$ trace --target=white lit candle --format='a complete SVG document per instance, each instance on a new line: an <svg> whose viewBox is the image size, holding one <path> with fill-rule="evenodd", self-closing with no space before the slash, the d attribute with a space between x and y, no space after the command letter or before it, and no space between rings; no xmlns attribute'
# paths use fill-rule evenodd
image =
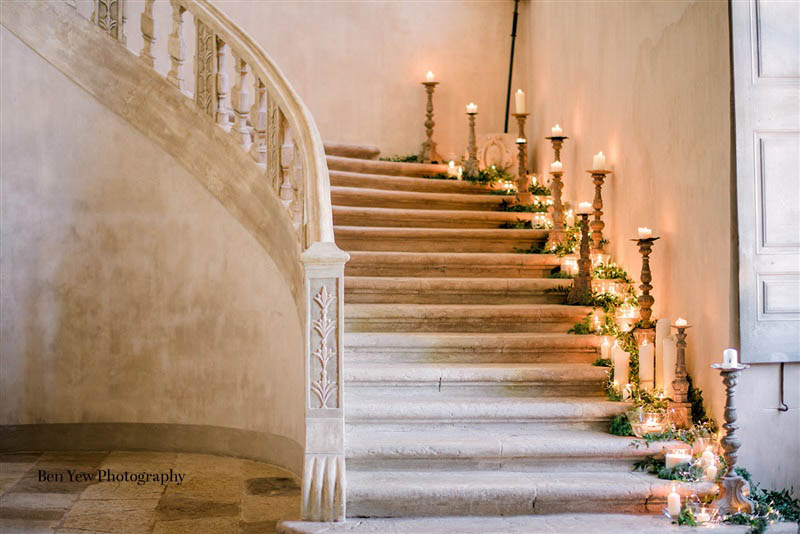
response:
<svg viewBox="0 0 800 534"><path fill-rule="evenodd" d="M611 346L609 342L608 337L604 337L603 342L600 347L601 351L601 358L604 359L609 359Z"/></svg>
<svg viewBox="0 0 800 534"><path fill-rule="evenodd" d="M478 109L477 105L471 102L466 106L466 112L470 114L472 114L477 113Z"/></svg>
<svg viewBox="0 0 800 534"><path fill-rule="evenodd" d="M704 473L704 478L706 481L715 482L717 477L718 472L718 468L712 464L705 468Z"/></svg>
<svg viewBox="0 0 800 534"><path fill-rule="evenodd" d="M567 226L573 226L575 222L575 217L572 209L566 211L566 222Z"/></svg>
<svg viewBox="0 0 800 534"><path fill-rule="evenodd" d="M593 156L593 163L592 170L605 170L606 160L605 156L602 151Z"/></svg>
<svg viewBox="0 0 800 534"><path fill-rule="evenodd" d="M628 383L629 381L629 373L630 355L620 347L616 340L610 350L614 371L614 378L619 384Z"/></svg>
<svg viewBox="0 0 800 534"><path fill-rule="evenodd" d="M519 89L515 94L516 113L521 114L526 113L525 98L525 93L521 90L523 89Z"/></svg>
<svg viewBox="0 0 800 534"><path fill-rule="evenodd" d="M552 162L550 168L552 173L553 172L562 172L563 166L561 162L557 160L557 161Z"/></svg>
<svg viewBox="0 0 800 534"><path fill-rule="evenodd" d="M667 388L665 381L664 350L663 351L664 341L670 334L670 320L667 318L661 318L656 323L655 356L656 360L655 367L655 387L666 392Z"/></svg>
<svg viewBox="0 0 800 534"><path fill-rule="evenodd" d="M676 491L676 486L673 484L671 493L668 496L668 512L673 518L677 518L681 512L681 500L680 496Z"/></svg>
<svg viewBox="0 0 800 534"><path fill-rule="evenodd" d="M591 214L592 210L592 204L589 202L580 202L578 206L577 212L579 215L582 214Z"/></svg>
<svg viewBox="0 0 800 534"><path fill-rule="evenodd" d="M734 367L738 366L738 352L735 350L737 349L730 348L723 350L723 366L727 368Z"/></svg>
<svg viewBox="0 0 800 534"><path fill-rule="evenodd" d="M652 237L652 231L650 228L644 227L639 227L638 230L638 235L639 239L647 239Z"/></svg>
<svg viewBox="0 0 800 534"><path fill-rule="evenodd" d="M428 71L426 75L426 81L429 82L429 83L434 82L434 74L432 71Z"/></svg>
<svg viewBox="0 0 800 534"><path fill-rule="evenodd" d="M632 389L630 385L631 384L626 384L622 392L622 397L623 401L626 401L631 398L632 393Z"/></svg>
<svg viewBox="0 0 800 534"><path fill-rule="evenodd" d="M451 160L448 165L447 174L450 176L455 176L457 175L457 171L454 160Z"/></svg>
<svg viewBox="0 0 800 534"><path fill-rule="evenodd" d="M526 143L526 139L524 138L517 138L516 141L517 144L524 144Z"/></svg>
<svg viewBox="0 0 800 534"><path fill-rule="evenodd" d="M654 345L650 343L645 338L639 347L639 376L642 387L650 389L654 387Z"/></svg>
<svg viewBox="0 0 800 534"><path fill-rule="evenodd" d="M463 172L463 168L462 166L458 166L457 169L457 176L460 181L462 178Z"/></svg>
<svg viewBox="0 0 800 534"><path fill-rule="evenodd" d="M553 138L554 137L559 137L563 136L563 129L559 126L558 122L551 130Z"/></svg>
<svg viewBox="0 0 800 534"><path fill-rule="evenodd" d="M697 522L701 524L706 523L710 521L710 515L706 508L702 507L700 511L699 510L696 516L696 518Z"/></svg>
<svg viewBox="0 0 800 534"><path fill-rule="evenodd" d="M714 465L714 454L711 446L707 446L701 456L701 461L704 466Z"/></svg>

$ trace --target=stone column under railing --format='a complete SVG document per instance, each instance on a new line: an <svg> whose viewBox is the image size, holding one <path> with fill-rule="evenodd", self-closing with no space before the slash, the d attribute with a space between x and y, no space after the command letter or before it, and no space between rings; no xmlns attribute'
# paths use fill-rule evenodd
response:
<svg viewBox="0 0 800 534"><path fill-rule="evenodd" d="M343 347L343 279L344 265L350 257L333 243L318 242L309 247L301 256L304 265L307 304L306 321L306 433L302 496L302 515L304 520L321 521L343 521L345 517L345 497L346 483L344 441L344 405L342 375Z"/></svg>

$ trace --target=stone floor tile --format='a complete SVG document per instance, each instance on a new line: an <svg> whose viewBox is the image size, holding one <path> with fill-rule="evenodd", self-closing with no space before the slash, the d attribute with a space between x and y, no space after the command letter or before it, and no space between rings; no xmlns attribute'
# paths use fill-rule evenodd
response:
<svg viewBox="0 0 800 534"><path fill-rule="evenodd" d="M241 460L241 471L245 479L255 478L274 477L284 477L293 478L299 484L300 480L295 475L288 471L273 465L258 462L249 460Z"/></svg>
<svg viewBox="0 0 800 534"><path fill-rule="evenodd" d="M175 468L183 472L196 473L201 473L207 476L213 476L219 474L230 476L238 476L241 472L241 464L242 460L237 458L210 455L187 453L178 453L175 463Z"/></svg>
<svg viewBox="0 0 800 534"><path fill-rule="evenodd" d="M189 519L182 519L156 522L153 534L231 534L240 532L238 521L235 517L228 517L224 518L211 518Z"/></svg>
<svg viewBox="0 0 800 534"><path fill-rule="evenodd" d="M6 519L0 518L0 533L5 534L53 534L55 527L59 521L51 521L47 520L43 521L32 520ZM81 534L87 534L85 531Z"/></svg>
<svg viewBox="0 0 800 534"><path fill-rule="evenodd" d="M274 521L261 521L249 523L247 522L239 522L240 534L272 534L276 532L278 521L272 520Z"/></svg>
<svg viewBox="0 0 800 534"><path fill-rule="evenodd" d="M209 518L234 517L238 519L240 512L240 507L239 502L224 502L213 500L193 498L180 495L164 495L158 503L157 512L157 518L161 521L167 521L180 519Z"/></svg>
<svg viewBox="0 0 800 534"><path fill-rule="evenodd" d="M231 503L238 503L245 490L244 480L240 477L232 476L224 474L210 475L206 472L197 470L198 471L186 471L186 477L180 485L174 484L169 484L164 493L168 496L180 496L195 499Z"/></svg>
<svg viewBox="0 0 800 534"><path fill-rule="evenodd" d="M23 477L24 473L0 473L0 494L4 494L6 492L12 487Z"/></svg>
<svg viewBox="0 0 800 534"><path fill-rule="evenodd" d="M90 530L106 532L132 534L148 534L152 531L156 518L155 510L159 499L133 499L131 500L78 500L69 512L63 522L63 528Z"/></svg>
<svg viewBox="0 0 800 534"><path fill-rule="evenodd" d="M299 495L300 490L300 486L294 478L282 476L273 476L269 477L251 478L244 481L247 495L265 496L276 496Z"/></svg>
<svg viewBox="0 0 800 534"><path fill-rule="evenodd" d="M288 520L300 518L301 500L299 490L296 495L264 497L252 496L244 496L241 502L241 518L243 522L252 523L267 520Z"/></svg>

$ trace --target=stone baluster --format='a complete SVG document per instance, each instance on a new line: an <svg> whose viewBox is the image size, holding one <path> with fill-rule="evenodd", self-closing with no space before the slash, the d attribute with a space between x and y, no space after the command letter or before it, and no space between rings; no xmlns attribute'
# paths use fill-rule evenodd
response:
<svg viewBox="0 0 800 534"><path fill-rule="evenodd" d="M293 187L293 200L290 207L290 211L295 229L300 236L303 243L302 226L304 215L304 183L305 185L303 162L302 158L298 156L301 150L293 140L294 156L291 169L291 183Z"/></svg>
<svg viewBox="0 0 800 534"><path fill-rule="evenodd" d="M260 78L256 78L256 88L255 109L252 114L254 127L254 141L252 144L250 152L255 161L266 171L267 139L267 103L266 88L264 83Z"/></svg>
<svg viewBox="0 0 800 534"><path fill-rule="evenodd" d="M176 0L171 0L172 14L172 23L171 32L168 38L168 51L170 58L170 68L167 75L167 79L180 90L185 92L185 82L183 68L186 57L186 47L183 35L183 29L185 8Z"/></svg>
<svg viewBox="0 0 800 534"><path fill-rule="evenodd" d="M227 106L229 95L229 88L226 63L228 45L221 39L217 36L217 48L216 53L217 57L216 74L216 122L224 131L229 132L231 128Z"/></svg>
<svg viewBox="0 0 800 534"><path fill-rule="evenodd" d="M689 391L688 376L686 366L686 329L691 328L687 325L672 325L672 327L677 329L676 337L677 341L677 354L675 370L675 376L671 385L673 389L672 399L670 403L672 410L671 415L673 423L680 428L689 428L691 425L691 404L689 401Z"/></svg>
<svg viewBox="0 0 800 534"><path fill-rule="evenodd" d="M292 182L292 165L295 155L295 148L289 131L284 131L284 142L281 146L280 151L281 183L279 192L279 196L282 202L287 209L291 209L291 205L294 199L294 188Z"/></svg>
<svg viewBox="0 0 800 534"><path fill-rule="evenodd" d="M154 0L145 0L144 9L140 18L140 24L143 40L143 45L140 53L140 57L144 63L153 68L155 63L154 56L152 55L153 47L156 41L156 24L153 15L153 8Z"/></svg>
<svg viewBox="0 0 800 534"><path fill-rule="evenodd" d="M267 179L274 192L279 193L279 189L282 175L280 162L281 154L281 139L284 128L284 122L282 114L273 97L267 93L267 125L266 148L266 163Z"/></svg>
<svg viewBox="0 0 800 534"><path fill-rule="evenodd" d="M216 96L217 41L213 31L201 20L195 17L196 35L196 67L195 100L199 108L211 117L215 116L217 102Z"/></svg>
<svg viewBox="0 0 800 534"><path fill-rule="evenodd" d="M551 171L551 190L553 198L553 208L552 212L553 226L548 235L547 248L550 249L554 246L563 242L567 236L564 227L564 217L562 199L562 192L563 186L562 177L563 173L559 171Z"/></svg>
<svg viewBox="0 0 800 534"><path fill-rule="evenodd" d="M343 521L346 515L345 502L346 488L344 442L344 404L342 375L343 345L343 269L350 256L341 250L332 242L318 242L312 244L301 256L305 272L306 310L306 350L307 388L305 392L305 410L306 436L302 496L302 519L312 521Z"/></svg>
<svg viewBox="0 0 800 534"><path fill-rule="evenodd" d="M248 70L248 64L234 53L236 77L236 91L235 106L234 110L236 118L236 124L232 132L237 141L245 151L249 151L251 146L251 136L247 121L249 113L249 95L246 82Z"/></svg>

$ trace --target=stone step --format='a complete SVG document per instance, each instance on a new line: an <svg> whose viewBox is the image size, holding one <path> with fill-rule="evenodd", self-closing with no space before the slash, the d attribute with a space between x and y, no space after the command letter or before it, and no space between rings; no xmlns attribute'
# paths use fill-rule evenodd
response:
<svg viewBox="0 0 800 534"><path fill-rule="evenodd" d="M514 223L520 220L532 220L532 214L511 212L493 211L403 209L347 206L333 206L333 221L335 225L351 226L380 227L435 228L477 228L496 229L505 223Z"/></svg>
<svg viewBox="0 0 800 534"><path fill-rule="evenodd" d="M412 397L446 398L467 396L484 397L557 397L561 396L590 397L605 397L604 382L607 376L607 369L586 364L553 363L549 364L499 363L431 363L401 362L395 363L349 362L343 373L346 389L355 394Z"/></svg>
<svg viewBox="0 0 800 534"><path fill-rule="evenodd" d="M553 268L561 264L561 260L557 256L548 254L538 254L444 253L374 252L368 251L354 251L350 253L351 260L345 265L345 276L439 277L532 278L546 277Z"/></svg>
<svg viewBox="0 0 800 534"><path fill-rule="evenodd" d="M345 328L347 332L525 332L564 333L576 323L582 320L591 309L586 307L549 304L530 304L526 305L512 304L486 305L481 304L465 305L401 304L345 304Z"/></svg>
<svg viewBox="0 0 800 534"><path fill-rule="evenodd" d="M399 209L455 210L482 211L497 211L502 203L505 197L497 195L485 194L435 193L408 191L396 191L351 187L331 186L331 201L334 206L377 207Z"/></svg>
<svg viewBox="0 0 800 534"><path fill-rule="evenodd" d="M421 362L440 363L444 362L461 363L592 363L599 355L599 348L602 338L595 336L581 336L565 334L529 333L477 334L461 333L429 333L411 332L369 333L344 333L345 358L348 365L354 362Z"/></svg>
<svg viewBox="0 0 800 534"><path fill-rule="evenodd" d="M363 277L347 276L345 280L345 302L350 303L418 303L441 304L500 304L517 303L522 304L545 303L558 304L564 302L564 295L553 290L570 287L572 281L563 279L453 278L381 277Z"/></svg>
<svg viewBox="0 0 800 534"><path fill-rule="evenodd" d="M387 175L358 173L343 171L330 171L330 181L332 186L350 187L385 190L453 194L486 194L492 189L487 186L464 181L406 177ZM512 200L515 197L507 197Z"/></svg>
<svg viewBox="0 0 800 534"><path fill-rule="evenodd" d="M630 408L631 404L590 397L556 397L536 398L514 397L503 398L483 397L439 398L390 398L384 395L359 394L346 390L345 406L347 427L351 431L425 431L461 429L466 430L490 430L506 432L536 432L555 429L587 429L607 432L609 423L612 418Z"/></svg>
<svg viewBox="0 0 800 534"><path fill-rule="evenodd" d="M347 251L421 252L484 253L512 253L530 248L533 243L544 243L547 239L549 232L545 230L423 228L393 228L354 226L336 226L334 230L337 246Z"/></svg>
<svg viewBox="0 0 800 534"><path fill-rule="evenodd" d="M367 159L360 159L331 155L327 155L326 160L330 171L343 171L368 174L377 174L397 176L419 177L435 175L439 173L447 171L447 165L443 164L430 164L395 162Z"/></svg>
<svg viewBox="0 0 800 534"><path fill-rule="evenodd" d="M649 446L631 447L632 438L615 436L605 432L581 430L548 430L536 433L475 431L453 430L445 432L350 432L346 438L347 470L429 470L436 473L444 470L457 471L477 470L559 472L579 471L584 472L630 472L634 461L655 455L675 442L657 442Z"/></svg>
<svg viewBox="0 0 800 534"><path fill-rule="evenodd" d="M336 156L346 158L353 158L371 160L375 160L380 153L380 149L376 146L370 145L348 144L326 141L324 147L325 154L329 156Z"/></svg>
<svg viewBox="0 0 800 534"><path fill-rule="evenodd" d="M635 473L597 472L546 473L489 471L468 471L440 472L396 470L366 471L348 470L347 515L351 517L392 517L510 515L573 513L657 513L665 506L671 483L652 476Z"/></svg>
<svg viewBox="0 0 800 534"><path fill-rule="evenodd" d="M386 518L360 519L356 521L329 523L322 523L306 521L285 521L278 524L278 534L431 534L453 533L464 534L616 534L624 533L647 534L707 534L709 530L706 526L693 527L674 524L660 512L649 514L581 513L501 516L471 516ZM747 525L718 524L714 526L714 534L746 534L751 528ZM798 523L778 522L769 526L768 534L798 534Z"/></svg>

